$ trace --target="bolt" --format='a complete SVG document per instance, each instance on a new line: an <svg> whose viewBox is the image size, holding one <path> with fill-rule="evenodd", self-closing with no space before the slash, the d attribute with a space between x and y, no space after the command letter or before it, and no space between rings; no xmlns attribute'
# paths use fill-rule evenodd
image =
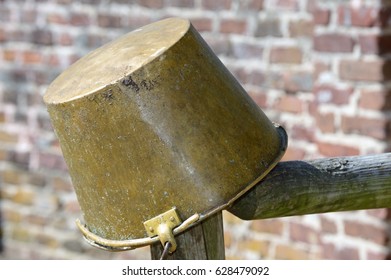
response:
<svg viewBox="0 0 391 280"><path fill-rule="evenodd" d="M152 234L154 231L155 230L151 227L149 227L149 230Z"/></svg>
<svg viewBox="0 0 391 280"><path fill-rule="evenodd" d="M175 218L174 217L170 217L170 221L173 222L175 222Z"/></svg>

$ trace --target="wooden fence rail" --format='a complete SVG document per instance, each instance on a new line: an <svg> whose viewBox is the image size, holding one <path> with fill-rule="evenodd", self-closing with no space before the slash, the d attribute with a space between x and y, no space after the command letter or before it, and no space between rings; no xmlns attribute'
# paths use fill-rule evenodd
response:
<svg viewBox="0 0 391 280"><path fill-rule="evenodd" d="M249 220L318 213L353 210L391 207L391 153L377 155L320 159L311 161L297 161L281 162L258 184L236 202L228 211L243 219Z"/></svg>
<svg viewBox="0 0 391 280"><path fill-rule="evenodd" d="M251 220L319 213L391 207L391 153L374 155L350 157L328 158L309 161L295 161L281 162L260 182L238 200L227 210L242 219ZM168 259L224 259L223 224L221 213L187 231L177 238L178 248ZM156 244L151 247L152 259L158 259L162 252L161 244Z"/></svg>

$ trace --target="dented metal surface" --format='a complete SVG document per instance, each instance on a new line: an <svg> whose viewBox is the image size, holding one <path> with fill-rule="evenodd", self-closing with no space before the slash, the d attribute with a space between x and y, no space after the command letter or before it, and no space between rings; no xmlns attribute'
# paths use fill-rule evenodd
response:
<svg viewBox="0 0 391 280"><path fill-rule="evenodd" d="M196 223L225 208L266 175L280 159L286 149L287 138L284 130L271 122L219 60L187 20L173 18L163 20L134 31L88 54L62 73L49 87L44 97L52 122L60 143L84 217L86 233L104 240L126 240L150 238L143 225L144 222L176 206L180 219L185 221L194 215L199 215Z"/></svg>

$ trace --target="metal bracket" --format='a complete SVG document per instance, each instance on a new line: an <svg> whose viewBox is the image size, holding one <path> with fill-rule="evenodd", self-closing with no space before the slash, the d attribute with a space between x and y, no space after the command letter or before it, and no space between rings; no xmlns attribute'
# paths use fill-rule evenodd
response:
<svg viewBox="0 0 391 280"><path fill-rule="evenodd" d="M176 250L177 246L173 233L173 229L181 224L181 221L176 211L175 207L170 210L144 222L145 228L149 237L153 237L157 235L161 242L164 247L167 242L171 242L171 246L169 250L170 254Z"/></svg>

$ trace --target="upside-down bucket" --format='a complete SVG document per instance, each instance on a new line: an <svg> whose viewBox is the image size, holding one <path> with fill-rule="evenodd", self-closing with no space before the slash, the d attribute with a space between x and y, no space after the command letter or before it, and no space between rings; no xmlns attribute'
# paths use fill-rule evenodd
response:
<svg viewBox="0 0 391 280"><path fill-rule="evenodd" d="M226 208L267 174L281 158L286 148L287 138L284 129L271 122L254 102L207 45L188 20L170 18L143 27L125 35L93 51L76 62L65 71L50 85L44 98L70 174L83 215L83 222L79 222L79 226L87 240L95 246L110 250L124 250L152 244L160 239L163 243L193 225Z"/></svg>

